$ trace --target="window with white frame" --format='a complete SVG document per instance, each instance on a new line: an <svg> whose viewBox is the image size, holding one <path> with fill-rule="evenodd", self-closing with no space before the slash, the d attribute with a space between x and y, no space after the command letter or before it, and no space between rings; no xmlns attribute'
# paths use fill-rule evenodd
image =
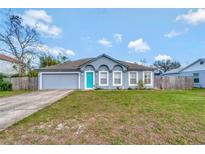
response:
<svg viewBox="0 0 205 154"><path fill-rule="evenodd" d="M122 72L118 71L114 71L116 72L113 72L113 81L114 85L122 85Z"/></svg>
<svg viewBox="0 0 205 154"><path fill-rule="evenodd" d="M199 83L199 73L193 73L193 77L194 83Z"/></svg>
<svg viewBox="0 0 205 154"><path fill-rule="evenodd" d="M106 71L100 71L99 74L99 85L103 85L101 86L105 85L108 85L108 72Z"/></svg>
<svg viewBox="0 0 205 154"><path fill-rule="evenodd" d="M152 78L151 80L152 76L152 72L144 72L144 84L148 84L147 85L152 83Z"/></svg>
<svg viewBox="0 0 205 154"><path fill-rule="evenodd" d="M138 79L138 75L137 72L129 72L129 85L137 85L138 80L137 82Z"/></svg>

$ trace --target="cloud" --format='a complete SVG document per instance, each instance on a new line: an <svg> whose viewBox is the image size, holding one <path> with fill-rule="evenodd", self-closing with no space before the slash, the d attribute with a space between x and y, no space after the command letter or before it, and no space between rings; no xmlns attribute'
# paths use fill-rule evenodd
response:
<svg viewBox="0 0 205 154"><path fill-rule="evenodd" d="M197 9L194 13L193 10L190 10L185 14L180 15L176 17L176 21L183 21L189 24L196 25L203 23L205 23L205 9Z"/></svg>
<svg viewBox="0 0 205 154"><path fill-rule="evenodd" d="M50 47L46 45L39 45L37 49L37 50L41 52L45 52L46 54L50 54L54 56L62 55L67 56L74 56L75 54L75 52L74 51L69 49L65 49L61 47Z"/></svg>
<svg viewBox="0 0 205 154"><path fill-rule="evenodd" d="M57 37L58 36L62 33L62 29L53 24L53 21L52 16L48 15L46 11L42 10L26 10L22 16L21 14L24 24L25 24L33 28L34 28L38 29L36 30L46 35L47 36Z"/></svg>
<svg viewBox="0 0 205 154"><path fill-rule="evenodd" d="M128 47L130 50L131 48L133 52L139 53L143 53L151 49L149 45L141 38L138 39L134 41L129 42Z"/></svg>
<svg viewBox="0 0 205 154"><path fill-rule="evenodd" d="M42 10L27 10L25 13L26 16L36 20L41 20L47 22L47 23L51 23L52 21L52 17L48 15L46 11Z"/></svg>
<svg viewBox="0 0 205 154"><path fill-rule="evenodd" d="M68 55L73 56L75 55L75 52L72 50L68 49L64 52ZM65 50L64 48L63 50Z"/></svg>
<svg viewBox="0 0 205 154"><path fill-rule="evenodd" d="M115 42L119 43L122 42L122 34L116 33L115 33L113 37L114 37Z"/></svg>
<svg viewBox="0 0 205 154"><path fill-rule="evenodd" d="M105 38L103 38L99 40L98 43L104 46L108 47L112 47L112 43Z"/></svg>
<svg viewBox="0 0 205 154"><path fill-rule="evenodd" d="M173 58L171 56L163 54L159 54L159 55L155 57L155 61L162 61L173 60Z"/></svg>
<svg viewBox="0 0 205 154"><path fill-rule="evenodd" d="M178 31L172 30L168 33L164 35L164 37L171 38L182 35L183 34L188 32L189 30L189 28L185 28L181 31Z"/></svg>

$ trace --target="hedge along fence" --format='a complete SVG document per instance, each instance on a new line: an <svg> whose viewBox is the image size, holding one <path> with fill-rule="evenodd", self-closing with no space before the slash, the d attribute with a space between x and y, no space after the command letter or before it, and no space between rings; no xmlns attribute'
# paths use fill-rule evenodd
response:
<svg viewBox="0 0 205 154"><path fill-rule="evenodd" d="M155 88L164 89L192 89L193 87L193 78L189 76L190 77L184 76L171 76L167 77L155 76L154 82L154 86Z"/></svg>
<svg viewBox="0 0 205 154"><path fill-rule="evenodd" d="M12 85L12 90L38 90L38 77L13 77L11 78L7 78L3 79L9 81Z"/></svg>

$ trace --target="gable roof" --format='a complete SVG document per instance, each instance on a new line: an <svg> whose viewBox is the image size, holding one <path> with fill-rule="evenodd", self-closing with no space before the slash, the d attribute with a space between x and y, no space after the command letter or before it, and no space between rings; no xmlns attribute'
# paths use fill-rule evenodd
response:
<svg viewBox="0 0 205 154"><path fill-rule="evenodd" d="M93 58L87 62L81 65L82 66L87 65L85 64L90 63L97 60L102 57L105 57L111 60L116 62L117 63L122 65L126 67L128 67L128 66L120 62L120 61L113 58L105 54L101 54L103 55L100 55L95 58Z"/></svg>
<svg viewBox="0 0 205 154"><path fill-rule="evenodd" d="M180 67L179 68L173 69L162 74L162 77L164 75L175 74L179 74L179 72L184 68Z"/></svg>
<svg viewBox="0 0 205 154"><path fill-rule="evenodd" d="M6 55L2 54L0 54L0 60L8 61L9 62L14 63L18 63L18 60L15 59Z"/></svg>
<svg viewBox="0 0 205 154"><path fill-rule="evenodd" d="M195 61L189 65L188 65L178 72L181 72L188 68L201 61L205 61L205 58L200 58L202 59L199 59Z"/></svg>
<svg viewBox="0 0 205 154"><path fill-rule="evenodd" d="M65 63L61 64L54 65L38 69L36 70L41 71L47 71L45 72L52 71L79 71L81 67L100 58L100 57L104 56L112 60L113 60L121 65L122 65L128 68L128 70L154 70L154 68L148 67L134 63L131 63L123 61L117 60L107 55L103 54L95 58L86 58L73 61L69 61Z"/></svg>

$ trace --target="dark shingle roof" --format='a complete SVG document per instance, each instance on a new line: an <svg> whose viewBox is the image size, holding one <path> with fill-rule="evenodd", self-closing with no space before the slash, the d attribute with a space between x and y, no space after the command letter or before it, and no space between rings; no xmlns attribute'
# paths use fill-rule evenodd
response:
<svg viewBox="0 0 205 154"><path fill-rule="evenodd" d="M72 71L73 69L73 71L78 70L80 69L80 65L81 65L87 62L93 58L84 58L86 59L81 59L73 61L69 61L62 64L59 64L46 67L38 69L43 71L46 70L54 70L52 71L56 70L54 71L70 70Z"/></svg>
<svg viewBox="0 0 205 154"><path fill-rule="evenodd" d="M81 66L81 65L85 64L90 61L94 59L95 58L84 58L86 59L81 59L73 61L65 62L67 63L59 64L55 65L42 68L38 69L40 71L79 71ZM123 61L117 60L117 61L123 65L127 66L128 68L128 70L154 70L153 68L149 67L148 67L134 63L131 63Z"/></svg>
<svg viewBox="0 0 205 154"><path fill-rule="evenodd" d="M137 64L138 63L133 63L122 61L118 61L122 63L123 63L123 64L128 66L128 70L154 70L154 68L149 67Z"/></svg>

